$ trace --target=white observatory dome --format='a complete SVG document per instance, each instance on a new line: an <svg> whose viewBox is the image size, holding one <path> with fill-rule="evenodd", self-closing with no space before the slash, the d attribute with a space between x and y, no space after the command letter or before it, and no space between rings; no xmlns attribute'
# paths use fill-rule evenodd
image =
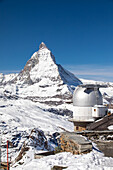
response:
<svg viewBox="0 0 113 170"><path fill-rule="evenodd" d="M73 104L74 106L85 107L91 107L95 105L102 105L103 103L102 96L99 90L99 86L95 85L81 85L79 86L78 86L74 92L73 97Z"/></svg>
<svg viewBox="0 0 113 170"><path fill-rule="evenodd" d="M99 88L103 87L103 88L107 87L106 85L88 84L80 84L75 90L73 96L73 118L69 121L72 121L74 124L74 130L77 131L81 131L86 129L86 127L88 124L93 122L99 118L101 118L106 115L108 109L107 107L103 105L103 100L102 95L99 90Z"/></svg>
<svg viewBox="0 0 113 170"><path fill-rule="evenodd" d="M103 85L91 84L82 85L84 84L80 85L75 89L73 96L73 119L77 121L93 121L99 117L103 117L106 113L106 106L103 106L103 100L102 95L99 90L100 87L107 87Z"/></svg>

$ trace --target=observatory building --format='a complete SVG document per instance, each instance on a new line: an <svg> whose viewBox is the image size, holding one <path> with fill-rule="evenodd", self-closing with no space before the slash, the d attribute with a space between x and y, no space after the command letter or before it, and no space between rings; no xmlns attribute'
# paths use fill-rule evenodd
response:
<svg viewBox="0 0 113 170"><path fill-rule="evenodd" d="M107 107L103 105L103 100L102 95L99 90L99 88L103 87L107 87L103 85L91 84L85 84L87 85L81 84L83 85L79 85L75 90L73 96L73 119L69 120L72 121L74 124L74 130L76 131L80 131L85 130L87 125L90 123L91 123L100 118L101 118L107 114Z"/></svg>

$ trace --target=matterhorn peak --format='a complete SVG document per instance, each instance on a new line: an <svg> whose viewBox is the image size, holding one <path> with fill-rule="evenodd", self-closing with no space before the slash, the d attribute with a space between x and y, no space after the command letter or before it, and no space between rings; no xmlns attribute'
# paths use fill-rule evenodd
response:
<svg viewBox="0 0 113 170"><path fill-rule="evenodd" d="M32 56L27 62L24 68L10 83L11 84L12 83L16 84L19 90L18 91L17 95L19 95L26 98L43 103L45 103L51 105L60 105L66 102L71 102L72 96L72 92L73 88L70 87L72 87L81 84L81 81L71 73L63 68L63 67L55 62L55 58L52 53L46 46L43 42L39 45L39 50L32 55ZM18 87L22 86L21 87L21 88Z"/></svg>
<svg viewBox="0 0 113 170"><path fill-rule="evenodd" d="M39 50L33 54L31 58L28 60L24 68L18 75L14 80L13 82L16 82L22 84L26 84L33 85L34 83L38 83L40 87L45 85L50 86L54 84L55 85L61 84L74 85L79 85L81 82L71 73L66 70L60 65L56 63L55 58L52 53L46 46L44 42L42 42L39 47Z"/></svg>
<svg viewBox="0 0 113 170"><path fill-rule="evenodd" d="M42 49L47 48L44 42L43 42L39 45L39 49Z"/></svg>

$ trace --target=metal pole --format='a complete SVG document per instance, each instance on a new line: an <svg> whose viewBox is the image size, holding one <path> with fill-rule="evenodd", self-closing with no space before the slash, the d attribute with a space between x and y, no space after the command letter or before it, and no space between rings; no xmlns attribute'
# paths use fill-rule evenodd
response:
<svg viewBox="0 0 113 170"><path fill-rule="evenodd" d="M7 170L9 170L9 166L8 157L8 139L7 141Z"/></svg>

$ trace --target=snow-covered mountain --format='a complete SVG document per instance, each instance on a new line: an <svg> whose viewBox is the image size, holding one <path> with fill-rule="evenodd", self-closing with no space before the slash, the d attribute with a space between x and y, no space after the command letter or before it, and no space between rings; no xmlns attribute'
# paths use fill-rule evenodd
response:
<svg viewBox="0 0 113 170"><path fill-rule="evenodd" d="M30 84L39 83L43 85L44 86L45 84L49 86L56 84L64 84L73 85L77 85L81 83L81 81L71 73L63 68L61 65L56 64L55 58L52 53L46 46L43 42L42 42L39 47L39 50L33 54L31 58L29 59L24 68L17 77L16 76L15 82L25 84Z"/></svg>
<svg viewBox="0 0 113 170"><path fill-rule="evenodd" d="M9 81L5 87L5 95L15 96L28 99L49 105L60 105L66 103L71 103L72 101L72 95L73 87L77 86L77 85L81 84L81 82L75 75L64 69L61 65L57 64L56 63L55 58L52 53L46 46L43 42L39 45L39 50L33 54L31 58L29 59L24 68L13 80Z"/></svg>

